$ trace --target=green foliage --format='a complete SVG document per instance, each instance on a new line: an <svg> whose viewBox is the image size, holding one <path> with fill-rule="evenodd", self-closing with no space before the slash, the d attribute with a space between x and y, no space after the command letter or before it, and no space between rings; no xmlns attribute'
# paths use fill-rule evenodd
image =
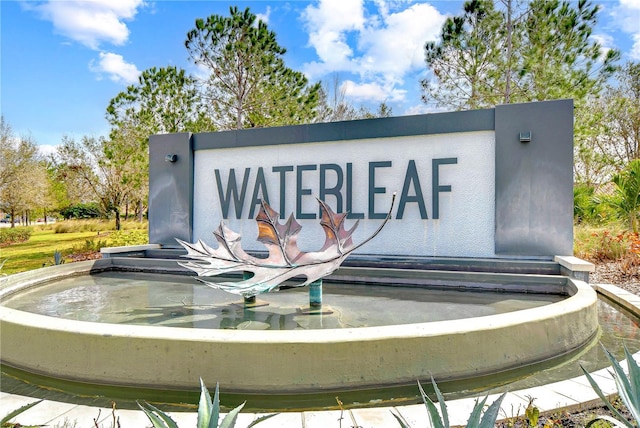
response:
<svg viewBox="0 0 640 428"><path fill-rule="evenodd" d="M49 206L52 201L50 183L45 163L39 154L36 142L27 137L16 137L9 124L5 122L4 117L0 117L0 210L10 214L12 221L20 214Z"/></svg>
<svg viewBox="0 0 640 428"><path fill-rule="evenodd" d="M56 157L59 168L67 170L69 176L75 182L81 183L90 189L94 200L99 200L103 213L113 213L115 217L116 229L119 230L121 225L121 207L130 201L143 199L141 193L146 192L148 163L147 142L147 134L142 139L142 130L133 126L122 126L113 131L108 139L102 138L83 137L80 142L67 138L63 139L63 144L57 147Z"/></svg>
<svg viewBox="0 0 640 428"><path fill-rule="evenodd" d="M0 427L15 427L30 428L24 425L16 424L11 424L9 421L15 417L33 407L44 400L37 400L37 401L30 403L12 411L0 419Z"/></svg>
<svg viewBox="0 0 640 428"><path fill-rule="evenodd" d="M501 92L495 91L496 83L492 81L505 76L498 76L497 69L503 67L502 60L501 30L504 26L502 15L495 9L493 0L471 0L464 3L462 15L447 18L442 28L439 42L428 41L425 45L425 60L437 83L430 79L422 80L423 100L427 103L434 101L438 105L460 110L468 108L473 109L499 103Z"/></svg>
<svg viewBox="0 0 640 428"><path fill-rule="evenodd" d="M138 79L138 84L128 86L126 91L120 93L110 101L107 111L107 118L115 129L132 125L143 130L140 137L146 140L149 135L169 133L213 131L213 127L205 115L206 109L198 92L196 84L196 79L186 74L185 70L172 66L158 68L153 67L142 72Z"/></svg>
<svg viewBox="0 0 640 428"><path fill-rule="evenodd" d="M481 400L476 399L476 402L467 422L466 428L493 428L497 419L500 410L500 406L506 394L504 393L483 412L488 396ZM450 428L449 416L445 400L432 376L432 382L440 408L439 412L432 400L427 396L419 381L418 385L422 398L428 413L430 426L436 428ZM391 412L402 428L411 428L408 423L401 415Z"/></svg>
<svg viewBox="0 0 640 428"><path fill-rule="evenodd" d="M630 229L634 232L639 232L640 204L640 159L634 159L620 173L615 175L612 180L616 187L616 195L610 202L620 215L622 217L628 219Z"/></svg>
<svg viewBox="0 0 640 428"><path fill-rule="evenodd" d="M16 228L0 228L0 246L4 246L28 241L33 231L33 228L21 227Z"/></svg>
<svg viewBox="0 0 640 428"><path fill-rule="evenodd" d="M618 394L635 421L635 427L640 426L640 367L631 354L625 344L624 350L629 372L628 377L615 357L605 349L604 350L607 357L611 362L613 370L612 375L615 381ZM605 396L601 389L590 374L581 366L582 370L593 388L600 398L617 419L605 416L599 416L587 424L586 427L590 427L599 419L603 419L611 423L617 427L623 427L634 428L634 424L626 419Z"/></svg>
<svg viewBox="0 0 640 428"><path fill-rule="evenodd" d="M99 232L112 231L116 230L115 220L67 220L58 222L51 226L40 226L41 231L51 229L56 233L95 232ZM142 223L135 221L122 221L120 230L141 230L146 229L146 222Z"/></svg>
<svg viewBox="0 0 640 428"><path fill-rule="evenodd" d="M248 8L242 11L235 7L230 7L230 16L212 15L205 19L196 19L195 28L188 32L185 44L191 60L197 65L208 69L209 77L205 80L207 100L212 110L214 121L220 129L234 129L307 123L314 117L320 84L310 85L304 74L286 67L283 58L287 50L277 44L275 33L268 28L266 23L258 19Z"/></svg>
<svg viewBox="0 0 640 428"><path fill-rule="evenodd" d="M102 217L102 213L98 204L94 202L88 203L81 203L64 208L59 211L64 219L81 219L98 218Z"/></svg>
<svg viewBox="0 0 640 428"><path fill-rule="evenodd" d="M596 25L599 7L586 0L575 2L555 0L534 0L527 2L504 1L500 3L490 0L469 0L464 3L461 15L448 18L443 25L439 40L425 43L425 60L431 76L422 81L423 101L449 108L460 109L490 107L500 103L536 101L564 98L573 98L578 108L582 109L588 96L597 94L615 69L613 65L620 55L614 49L601 54L601 46L590 36ZM587 128L586 124L576 123L577 136ZM502 4L502 10L495 6Z"/></svg>
<svg viewBox="0 0 640 428"><path fill-rule="evenodd" d="M77 244L73 246L71 252L74 254L80 254L100 251L101 248L107 247L107 240L97 240L92 238L90 239L86 239L83 244Z"/></svg>
<svg viewBox="0 0 640 428"><path fill-rule="evenodd" d="M109 246L119 247L120 246L140 245L148 243L148 236L147 232L143 230L124 231L120 230L113 233L109 236Z"/></svg>
<svg viewBox="0 0 640 428"><path fill-rule="evenodd" d="M576 224L593 222L596 218L596 212L598 204L594 201L594 187L582 184L574 185L573 193L574 197L574 220Z"/></svg>
<svg viewBox="0 0 640 428"><path fill-rule="evenodd" d="M245 403L233 409L219 422L220 411L219 398L219 387L217 383L213 399L213 401L202 379L200 379L201 389L200 399L198 409L197 428L234 428L237 417ZM176 422L168 415L162 411L148 403L144 402L142 403L138 402L138 406L143 410L151 422L154 428L178 428ZM275 413L258 418L248 425L249 428L275 415Z"/></svg>
<svg viewBox="0 0 640 428"><path fill-rule="evenodd" d="M533 405L534 398L528 396L529 402L527 407L525 410L525 418L527 419L529 427L537 427L540 414L540 412L537 406Z"/></svg>

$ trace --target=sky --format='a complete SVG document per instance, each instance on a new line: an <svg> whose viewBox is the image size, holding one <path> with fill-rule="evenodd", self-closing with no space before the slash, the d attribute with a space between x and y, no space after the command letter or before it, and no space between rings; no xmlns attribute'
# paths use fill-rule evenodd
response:
<svg viewBox="0 0 640 428"><path fill-rule="evenodd" d="M109 125L105 118L105 112L110 100L136 81L140 72L152 67L176 66L194 74L199 70L189 61L184 42L196 19L215 14L229 16L229 6L248 7L276 33L278 43L287 50L285 60L288 67L305 73L311 82L322 81L328 84L337 76L346 93L347 100L357 107L364 106L373 110L383 101L390 105L395 116L429 112L428 107L421 100L420 80L427 75L423 52L424 42L437 39L445 17L461 13L463 1L454 0L424 1L400 0L240 1L94 0L52 0L46 1L0 0L0 111L17 135L30 137L40 145L43 152L51 152L65 135L72 138L108 135ZM604 47L621 50L623 62L640 60L640 0L600 0L599 23L592 36Z"/></svg>

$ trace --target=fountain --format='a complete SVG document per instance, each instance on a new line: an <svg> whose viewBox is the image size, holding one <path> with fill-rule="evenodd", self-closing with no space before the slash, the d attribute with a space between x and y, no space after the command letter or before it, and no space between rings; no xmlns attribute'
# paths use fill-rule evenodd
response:
<svg viewBox="0 0 640 428"><path fill-rule="evenodd" d="M0 286L1 364L39 375L92 384L173 390L194 389L199 377L230 392L292 394L408 385L433 375L439 383L490 377L574 353L591 343L598 336L597 295L586 282L589 268L570 256L572 244L571 140L572 102L562 101L496 107L488 110L210 134L153 135L150 142L150 246L104 249L102 260L61 265L10 276ZM239 235L222 225L216 230L217 250L207 244L212 219L225 218L244 236L254 236L244 218L260 204L259 223L271 225L259 232L256 241L268 244L269 256L256 247L240 252ZM358 249L343 221L361 219L365 233L374 237L387 222L380 245L357 251L340 266L347 254ZM367 190L356 192L357 161L335 164L337 141L348 146L341 154L373 154L374 160L365 160ZM298 237L299 224L320 218L328 238L322 252L299 251L319 236ZM391 187L401 189L396 212L380 213L376 201ZM264 202L280 190L280 212L295 200L295 217L280 225L278 213ZM300 274L310 289L308 306L300 303L301 293L293 287ZM242 295L241 301L195 280L193 270L209 285ZM319 194L320 214L306 202L310 194ZM533 140L517 141L517 130L532 130ZM430 158L430 187L420 165ZM387 154L387 137L397 149L385 160L379 153ZM205 276L222 273L229 276L215 283ZM276 275L266 269L275 260L281 262ZM239 165L247 165L241 182L235 174ZM464 174L451 174L453 166L463 168ZM268 181L265 170L273 172L275 184ZM313 159L303 163L301 148ZM329 198L337 207L338 215L329 208ZM401 163L400 153L412 158ZM280 293L259 294L279 288Z"/></svg>

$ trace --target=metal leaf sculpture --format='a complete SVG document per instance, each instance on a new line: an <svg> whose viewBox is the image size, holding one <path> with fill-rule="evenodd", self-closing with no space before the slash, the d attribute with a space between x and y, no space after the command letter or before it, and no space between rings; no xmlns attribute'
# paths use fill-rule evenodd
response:
<svg viewBox="0 0 640 428"><path fill-rule="evenodd" d="M354 245L352 235L358 225L358 221L348 230L345 226L346 213L335 214L326 203L318 199L321 209L321 218L320 223L325 233L325 243L318 252L302 252L297 245L297 238L302 227L291 214L284 224L279 223L279 214L263 201L256 219L258 226L258 241L264 244L269 252L268 258L258 258L245 253L241 246L241 235L227 228L222 221L219 226L213 233L219 245L215 250L201 240L193 244L176 239L188 252L185 256L195 261L179 262L180 265L195 272L201 277L208 277L233 272L252 272L253 276L242 281L232 282L214 282L198 278L204 283L214 288L241 295L246 298L263 293L277 290L283 282L297 276L304 276L307 280L294 286L304 286L331 273L337 269L348 255L368 242L378 234L390 219L395 200L395 193L389 211L381 226L368 238L358 245Z"/></svg>

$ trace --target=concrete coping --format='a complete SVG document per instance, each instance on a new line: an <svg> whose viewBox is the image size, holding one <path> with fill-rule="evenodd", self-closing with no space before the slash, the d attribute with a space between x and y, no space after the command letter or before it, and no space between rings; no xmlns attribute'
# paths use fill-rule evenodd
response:
<svg viewBox="0 0 640 428"><path fill-rule="evenodd" d="M562 266L574 272L595 272L595 265L591 263L576 257L572 256L555 256L554 261L558 263Z"/></svg>
<svg viewBox="0 0 640 428"><path fill-rule="evenodd" d="M101 254L111 254L126 253L142 251L149 250L153 250L160 249L162 245L156 244L146 244L142 245L125 246L111 247L104 247L100 249Z"/></svg>
<svg viewBox="0 0 640 428"><path fill-rule="evenodd" d="M584 376L522 390L509 392L502 404L500 414L504 417L522 417L530 397L535 398L534 404L545 414L589 409L603 404ZM284 412L261 423L260 427L271 428L285 426L306 428L335 427L342 425L341 421L349 417L359 426L374 428L390 426L396 426L397 422L392 414L392 410L401 415L412 424L426 420L427 413L422 404L395 407L363 408L344 411L335 410L298 412ZM37 422L51 425L69 420L85 421L95 418L98 408L50 401L45 401L15 418L25 424ZM475 397L447 401L452 425L464 425L474 403ZM35 401L35 398L0 392L0 414L5 414L25 404ZM606 397L616 393L615 383L609 369L605 368L592 373ZM148 420L141 411L133 410L118 410L117 414L123 425L130 426L147 424ZM606 289L609 295L619 295L621 300L631 299L636 300L637 296L611 285L599 284L593 288L601 292ZM196 418L195 412L171 412L171 416L181 425L194 425ZM258 415L251 413L243 413L238 416L241 424L247 424L255 419ZM104 408L101 422L108 422L112 409ZM487 402L492 402L497 398L498 394L491 394ZM636 352L633 356L636 361L640 358L640 352ZM626 371L626 361L620 361ZM640 310L640 305L635 304Z"/></svg>

